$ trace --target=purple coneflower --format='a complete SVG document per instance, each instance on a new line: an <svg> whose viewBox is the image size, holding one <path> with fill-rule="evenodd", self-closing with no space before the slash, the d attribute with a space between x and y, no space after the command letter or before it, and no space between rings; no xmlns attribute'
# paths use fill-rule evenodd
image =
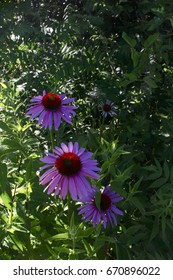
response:
<svg viewBox="0 0 173 280"><path fill-rule="evenodd" d="M69 191L73 200L77 200L78 197L86 196L91 187L89 183L85 177L97 179L100 177L95 171L101 170L97 166L97 161L90 159L93 153L89 152L85 152L85 148L79 148L78 144L77 142L73 143L69 141L68 146L61 142L61 148L57 147L53 149L54 154L50 153L46 156L40 159L43 162L47 164L40 169L41 170L46 168L50 168L40 177L40 184L43 185L49 182L48 186L45 189L49 194L53 192L55 196L59 194L61 199L64 199Z"/></svg>
<svg viewBox="0 0 173 280"><path fill-rule="evenodd" d="M114 103L108 100L106 100L106 102L100 104L99 106L102 112L102 114L105 118L106 117L109 115L111 116L116 115L116 109L117 109L114 105Z"/></svg>
<svg viewBox="0 0 173 280"><path fill-rule="evenodd" d="M32 104L28 107L27 115L31 115L30 120L34 119L34 118L39 116L38 123L42 123L42 127L52 129L53 125L56 131L59 127L61 122L61 118L65 121L70 124L72 123L72 115L76 113L73 110L77 108L76 106L68 106L67 104L70 102L74 101L74 98L66 98L66 94L60 95L51 92L47 93L43 90L43 95L36 96L31 99Z"/></svg>
<svg viewBox="0 0 173 280"><path fill-rule="evenodd" d="M83 220L87 221L85 222L91 221L94 227L95 226L102 222L105 229L108 222L112 226L117 225L117 222L116 215L123 215L123 212L117 208L115 204L123 199L120 195L112 191L111 191L109 185L108 187L107 185L101 194L100 199L100 207L98 208L95 201L95 194L100 191L97 187L93 186L92 190L89 192L87 196L82 198L80 201L86 203L78 208L80 214L84 215L83 216Z"/></svg>

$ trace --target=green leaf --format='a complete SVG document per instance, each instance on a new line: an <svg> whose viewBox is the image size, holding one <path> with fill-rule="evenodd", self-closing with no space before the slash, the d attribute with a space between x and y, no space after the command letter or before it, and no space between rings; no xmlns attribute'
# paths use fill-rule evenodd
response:
<svg viewBox="0 0 173 280"><path fill-rule="evenodd" d="M129 45L133 48L134 48L136 44L136 40L131 38L124 32L122 33L122 37L128 44Z"/></svg>
<svg viewBox="0 0 173 280"><path fill-rule="evenodd" d="M0 85L5 89L7 89L7 86L2 82L0 82Z"/></svg>
<svg viewBox="0 0 173 280"><path fill-rule="evenodd" d="M7 168L5 164L0 164L0 196L5 206L9 209L11 209L12 203L12 195L10 187L8 183L7 176Z"/></svg>
<svg viewBox="0 0 173 280"><path fill-rule="evenodd" d="M156 33L154 34L149 36L144 42L144 47L147 48L151 46L157 39L158 37L158 33Z"/></svg>
<svg viewBox="0 0 173 280"><path fill-rule="evenodd" d="M172 166L170 174L170 179L172 185L173 183L173 168Z"/></svg>
<svg viewBox="0 0 173 280"><path fill-rule="evenodd" d="M133 47L131 50L131 56L133 63L134 68L138 65L139 59L139 54Z"/></svg>
<svg viewBox="0 0 173 280"><path fill-rule="evenodd" d="M47 239L47 240L51 241L58 240L64 240L69 239L69 234L65 232L66 233L61 233L53 236Z"/></svg>
<svg viewBox="0 0 173 280"><path fill-rule="evenodd" d="M160 178L162 174L162 172L158 171L148 176L147 180L154 180Z"/></svg>
<svg viewBox="0 0 173 280"><path fill-rule="evenodd" d="M160 178L153 182L149 187L150 188L158 188L165 184L167 180L168 179L161 177L163 178Z"/></svg>
<svg viewBox="0 0 173 280"><path fill-rule="evenodd" d="M4 145L6 145L14 149L15 150L25 151L24 150L24 148L18 141L9 139L5 139L2 143Z"/></svg>
<svg viewBox="0 0 173 280"><path fill-rule="evenodd" d="M74 217L74 213L73 211L71 216L70 223L70 229L72 229L73 230L75 226Z"/></svg>
<svg viewBox="0 0 173 280"><path fill-rule="evenodd" d="M93 250L90 244L84 239L83 238L82 242L86 251L88 256L89 256L93 254Z"/></svg>
<svg viewBox="0 0 173 280"><path fill-rule="evenodd" d="M150 88L157 88L158 87L154 80L149 77L151 76L146 76L145 78L144 76L144 81L147 83Z"/></svg>
<svg viewBox="0 0 173 280"><path fill-rule="evenodd" d="M99 191L100 192L95 192L95 203L98 209L100 210L101 196L101 192Z"/></svg>
<svg viewBox="0 0 173 280"><path fill-rule="evenodd" d="M92 233L95 232L95 228L93 227L88 227L90 228L82 229L78 230L76 235L78 236L76 237L81 239L82 238L91 236Z"/></svg>
<svg viewBox="0 0 173 280"><path fill-rule="evenodd" d="M150 237L149 242L151 242L156 236L159 232L159 223L158 219L159 221L158 217L156 217L154 223L153 221L153 225Z"/></svg>
<svg viewBox="0 0 173 280"><path fill-rule="evenodd" d="M164 175L167 181L168 177L169 179L169 173L170 175L168 163L165 161L163 167Z"/></svg>
<svg viewBox="0 0 173 280"><path fill-rule="evenodd" d="M137 207L143 216L145 214L145 210L142 203L141 203L137 197L133 197L132 196L131 201L135 207Z"/></svg>
<svg viewBox="0 0 173 280"><path fill-rule="evenodd" d="M1 192L0 197L4 205L9 209L11 209L12 205L12 200L7 193L2 193Z"/></svg>
<svg viewBox="0 0 173 280"><path fill-rule="evenodd" d="M156 166L155 165L152 165L148 166L142 168L148 171L152 171L156 172L157 170Z"/></svg>
<svg viewBox="0 0 173 280"><path fill-rule="evenodd" d="M160 172L162 172L162 168L160 163L155 157L155 162L157 167Z"/></svg>
<svg viewBox="0 0 173 280"><path fill-rule="evenodd" d="M9 128L7 124L0 120L0 128L5 131L8 132L12 133L11 132L11 129Z"/></svg>
<svg viewBox="0 0 173 280"><path fill-rule="evenodd" d="M28 182L31 178L32 166L32 161L33 163L32 157L29 161L29 162L26 167L26 179Z"/></svg>

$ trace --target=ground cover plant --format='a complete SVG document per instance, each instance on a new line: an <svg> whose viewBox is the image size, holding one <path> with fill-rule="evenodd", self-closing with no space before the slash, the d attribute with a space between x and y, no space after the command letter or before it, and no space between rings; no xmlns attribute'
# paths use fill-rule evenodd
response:
<svg viewBox="0 0 173 280"><path fill-rule="evenodd" d="M172 15L173 5L171 1L126 0L80 1L16 0L12 1L0 1L0 26L1 30L0 59L1 64L0 89L0 259L74 259L78 260L83 259L173 259L172 235L173 227L173 144L172 140L173 126L173 68L172 61L173 39L172 35L173 25Z"/></svg>

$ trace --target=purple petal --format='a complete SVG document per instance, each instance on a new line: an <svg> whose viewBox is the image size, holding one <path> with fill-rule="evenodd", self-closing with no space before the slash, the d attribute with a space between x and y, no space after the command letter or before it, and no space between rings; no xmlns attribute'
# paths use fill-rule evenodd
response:
<svg viewBox="0 0 173 280"><path fill-rule="evenodd" d="M48 189L47 193L49 194L52 193L55 188L60 180L62 176L59 174L55 177L54 178L49 184L46 188L45 190Z"/></svg>
<svg viewBox="0 0 173 280"><path fill-rule="evenodd" d="M69 142L68 147L69 152L72 152L73 150L73 146L72 142Z"/></svg>
<svg viewBox="0 0 173 280"><path fill-rule="evenodd" d="M87 152L83 153L80 157L81 160L83 161L90 158L92 155L93 157L93 153L89 152Z"/></svg>
<svg viewBox="0 0 173 280"><path fill-rule="evenodd" d="M47 177L47 174L51 173L56 170L57 172L56 168L52 167L54 168L52 168L48 170L43 174L42 175L40 178L41 181L46 175Z"/></svg>
<svg viewBox="0 0 173 280"><path fill-rule="evenodd" d="M67 184L69 184L68 179L67 177L63 177L61 184L60 198L63 199L66 197L68 190L69 185Z"/></svg>
<svg viewBox="0 0 173 280"><path fill-rule="evenodd" d="M69 116L62 115L63 120L70 124L72 123L71 118L69 118Z"/></svg>
<svg viewBox="0 0 173 280"><path fill-rule="evenodd" d="M40 114L40 116L38 120L38 124L40 124L43 120L45 116L47 113L45 110Z"/></svg>
<svg viewBox="0 0 173 280"><path fill-rule="evenodd" d="M96 173L91 170L82 168L82 170L81 170L84 176L85 176L95 179L99 179L100 176Z"/></svg>
<svg viewBox="0 0 173 280"><path fill-rule="evenodd" d="M87 204L82 206L81 206L78 208L79 212L79 214L82 214L89 211L90 209L91 208L92 208L91 204Z"/></svg>
<svg viewBox="0 0 173 280"><path fill-rule="evenodd" d="M113 212L119 215L122 215L123 217L123 212L114 205L113 204L111 208Z"/></svg>
<svg viewBox="0 0 173 280"><path fill-rule="evenodd" d="M59 155L60 155L64 154L63 150L60 148L56 146L55 145L55 149L52 151L54 152Z"/></svg>
<svg viewBox="0 0 173 280"><path fill-rule="evenodd" d="M72 176L70 179L69 177L69 189L71 196L73 200L77 200L77 192L75 182Z"/></svg>
<svg viewBox="0 0 173 280"><path fill-rule="evenodd" d="M57 188L55 190L54 195L55 197L59 194L60 190L59 186L57 186Z"/></svg>
<svg viewBox="0 0 173 280"><path fill-rule="evenodd" d="M61 121L61 113L59 112L54 112L53 114L54 120L54 124L55 130L59 128Z"/></svg>
<svg viewBox="0 0 173 280"><path fill-rule="evenodd" d="M53 165L51 164L47 164L39 168L39 171L41 171L49 167L49 168Z"/></svg>
<svg viewBox="0 0 173 280"><path fill-rule="evenodd" d="M61 143L61 147L62 149L65 153L69 152L69 150L67 146L63 143Z"/></svg>
<svg viewBox="0 0 173 280"><path fill-rule="evenodd" d="M62 104L67 104L74 101L76 99L74 98L66 98L68 99L64 99L62 100Z"/></svg>
<svg viewBox="0 0 173 280"><path fill-rule="evenodd" d="M86 196L88 193L86 185L84 183L79 176L75 176L74 179L77 190L77 192L80 198L81 197Z"/></svg>
<svg viewBox="0 0 173 280"><path fill-rule="evenodd" d="M42 185L46 184L47 183L52 180L55 176L56 174L57 176L57 171L53 171L55 172L52 172L46 176L45 177L40 183Z"/></svg>
<svg viewBox="0 0 173 280"><path fill-rule="evenodd" d="M56 158L55 160L55 158L48 156L44 156L46 157L40 158L40 162L41 161L45 163L48 163L54 165L55 163Z"/></svg>
<svg viewBox="0 0 173 280"><path fill-rule="evenodd" d="M89 183L85 178L83 175L84 174L80 174L78 175L79 177L82 181L85 186L88 190L89 192L91 189L91 187Z"/></svg>
<svg viewBox="0 0 173 280"><path fill-rule="evenodd" d="M98 210L94 210L96 211L94 212L92 220L93 224L97 225L100 221L100 214Z"/></svg>
<svg viewBox="0 0 173 280"><path fill-rule="evenodd" d="M78 152L78 143L76 141L73 146L73 151L76 155Z"/></svg>
<svg viewBox="0 0 173 280"><path fill-rule="evenodd" d="M80 148L78 151L77 155L80 156L85 152L85 148Z"/></svg>

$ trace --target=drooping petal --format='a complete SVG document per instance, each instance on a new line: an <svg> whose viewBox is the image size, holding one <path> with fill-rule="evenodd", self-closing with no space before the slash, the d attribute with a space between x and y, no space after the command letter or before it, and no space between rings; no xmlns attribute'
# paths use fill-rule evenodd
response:
<svg viewBox="0 0 173 280"><path fill-rule="evenodd" d="M68 178L64 177L61 182L61 185L60 198L63 199L66 197L68 190L69 187L69 183Z"/></svg>
<svg viewBox="0 0 173 280"><path fill-rule="evenodd" d="M77 191L75 182L73 177L72 177L70 178L69 179L69 189L71 196L73 200L77 200Z"/></svg>
<svg viewBox="0 0 173 280"><path fill-rule="evenodd" d="M113 227L115 225L117 225L117 220L116 215L121 215L124 213L116 207L111 199L114 195L118 195L116 193L111 191L109 186L106 186L102 192L101 191L100 204L100 208L97 207L95 200L95 192L99 191L98 187L92 186L92 191L88 192L88 197L85 197L80 200L84 204L78 208L79 214L83 216L83 221L84 219L86 223L90 221L93 225L94 226L99 225L97 224L102 223L104 228L109 224Z"/></svg>
<svg viewBox="0 0 173 280"><path fill-rule="evenodd" d="M53 171L55 172L50 172L49 174L44 177L45 178L41 180L40 183L42 185L46 184L47 183L53 179L57 174L57 171Z"/></svg>
<svg viewBox="0 0 173 280"><path fill-rule="evenodd" d="M59 173L49 184L46 188L45 190L49 189L48 190L47 192L48 194L52 193L61 179L61 175Z"/></svg>

